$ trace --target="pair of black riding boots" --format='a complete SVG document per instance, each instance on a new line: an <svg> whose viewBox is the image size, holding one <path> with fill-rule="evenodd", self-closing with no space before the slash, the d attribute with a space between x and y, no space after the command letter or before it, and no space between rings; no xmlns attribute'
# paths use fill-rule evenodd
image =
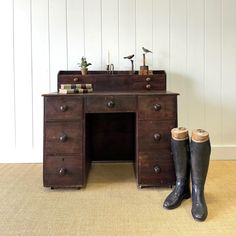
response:
<svg viewBox="0 0 236 236"><path fill-rule="evenodd" d="M180 127L182 128L176 128L171 130L172 136L171 141L171 145L173 156L176 174L176 183L175 187L171 193L167 197L163 205L167 209L173 209L178 207L184 199L187 199L191 197L190 188L190 173L191 171L192 191L192 215L195 220L202 221L206 219L208 213L204 195L204 187L207 174L208 170L211 148L210 143L209 136L207 132L201 129L194 130L192 133L191 142L190 142L187 129Z"/></svg>

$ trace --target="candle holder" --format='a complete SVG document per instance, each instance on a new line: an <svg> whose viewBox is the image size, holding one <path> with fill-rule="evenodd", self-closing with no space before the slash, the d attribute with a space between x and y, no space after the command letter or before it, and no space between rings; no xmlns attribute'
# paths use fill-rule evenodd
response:
<svg viewBox="0 0 236 236"><path fill-rule="evenodd" d="M109 64L107 65L106 66L106 70L108 74L113 74L114 72L114 64Z"/></svg>

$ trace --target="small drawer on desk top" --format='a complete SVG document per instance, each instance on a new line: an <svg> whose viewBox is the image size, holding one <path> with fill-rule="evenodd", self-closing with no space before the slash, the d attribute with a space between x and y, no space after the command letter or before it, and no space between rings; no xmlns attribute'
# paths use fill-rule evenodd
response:
<svg viewBox="0 0 236 236"><path fill-rule="evenodd" d="M133 81L132 85L131 85L133 89L138 91L143 90L151 90L149 91L156 90L166 90L166 85L165 78L163 77L158 78L151 76L133 76Z"/></svg>
<svg viewBox="0 0 236 236"><path fill-rule="evenodd" d="M45 160L44 161L43 176L44 180L44 186L47 187L66 187L81 186L82 184L82 162L80 157L76 156L46 156Z"/></svg>
<svg viewBox="0 0 236 236"><path fill-rule="evenodd" d="M164 119L171 119L176 118L177 114L177 100L176 96L172 96L164 95L162 96L139 96L138 99L138 108L139 120L150 120L159 119L157 120Z"/></svg>
<svg viewBox="0 0 236 236"><path fill-rule="evenodd" d="M80 73L77 74L68 74L60 75L58 79L58 82L61 82L57 85L64 84L69 84L82 83L86 83L86 81L85 81L87 78L85 80L83 75L82 77ZM60 89L60 86L59 87Z"/></svg>
<svg viewBox="0 0 236 236"><path fill-rule="evenodd" d="M81 97L77 97L69 96L63 95L65 96L51 96L45 97L45 120L60 120L77 119L81 119L83 116L83 98Z"/></svg>
<svg viewBox="0 0 236 236"><path fill-rule="evenodd" d="M99 96L95 95L97 96L87 96L86 99L86 112L88 113L107 112L132 112L136 110L136 97L134 96L128 96L120 95L122 96L116 95L115 96L109 95L103 95Z"/></svg>
<svg viewBox="0 0 236 236"><path fill-rule="evenodd" d="M79 122L46 122L45 125L45 153L53 155L67 153L82 153L82 122L78 121Z"/></svg>
<svg viewBox="0 0 236 236"><path fill-rule="evenodd" d="M145 152L147 153L139 153L139 161L138 165L139 169L139 179L140 185L149 185L158 186L158 185L162 186L167 185L171 185L174 183L175 179L175 173L173 161L170 154L164 154L156 152L157 153L151 153Z"/></svg>

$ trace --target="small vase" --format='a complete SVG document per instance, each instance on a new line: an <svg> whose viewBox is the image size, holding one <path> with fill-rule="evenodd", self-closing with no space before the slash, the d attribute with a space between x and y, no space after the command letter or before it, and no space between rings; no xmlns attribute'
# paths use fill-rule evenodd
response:
<svg viewBox="0 0 236 236"><path fill-rule="evenodd" d="M87 68L82 68L81 70L81 74L84 75L86 75L88 70Z"/></svg>

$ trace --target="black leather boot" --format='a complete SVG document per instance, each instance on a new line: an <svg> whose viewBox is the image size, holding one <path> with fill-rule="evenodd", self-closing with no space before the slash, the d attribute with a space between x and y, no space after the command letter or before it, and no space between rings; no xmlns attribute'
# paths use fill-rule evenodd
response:
<svg viewBox="0 0 236 236"><path fill-rule="evenodd" d="M204 187L207 174L208 170L211 149L209 137L209 133L201 129L197 129L192 132L191 145L190 143L191 157L190 161L191 165L191 169L192 189L192 214L193 218L199 221L204 221L206 218L208 213L207 206L205 201L204 192Z"/></svg>
<svg viewBox="0 0 236 236"><path fill-rule="evenodd" d="M190 189L189 185L190 179L190 168L189 164L190 158L189 141L188 130L185 128L181 127L179 128L175 128L171 130L172 137L171 140L171 147L173 155L174 162L176 175L176 183L175 187L171 193L169 194L164 202L163 207L167 209L173 209L178 207L181 203L183 199L187 199L190 198Z"/></svg>

